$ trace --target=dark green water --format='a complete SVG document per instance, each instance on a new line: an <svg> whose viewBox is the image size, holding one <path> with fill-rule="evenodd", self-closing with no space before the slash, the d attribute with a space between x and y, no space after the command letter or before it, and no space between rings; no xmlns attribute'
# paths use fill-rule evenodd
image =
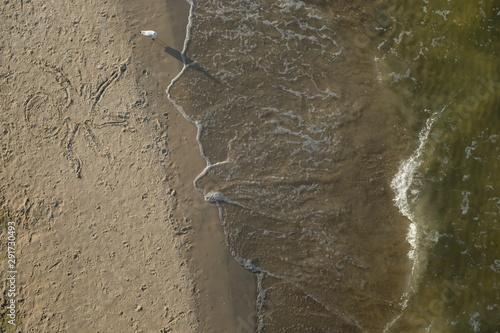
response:
<svg viewBox="0 0 500 333"><path fill-rule="evenodd" d="M391 19L387 41L381 46L380 79L406 97L407 106L401 113L409 135L419 139L415 141L414 153L401 168L393 183L401 210L413 221L410 239L414 246L413 256L415 263L410 288L405 298L407 305L403 313L391 326L390 332L498 332L500 327L500 150L498 146L500 138L500 58L500 3L493 1L416 1L412 2L392 1L386 9Z"/></svg>

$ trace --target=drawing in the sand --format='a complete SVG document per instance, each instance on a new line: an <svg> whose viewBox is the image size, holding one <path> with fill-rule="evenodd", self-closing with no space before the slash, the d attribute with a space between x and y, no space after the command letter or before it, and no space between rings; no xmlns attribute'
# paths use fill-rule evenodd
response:
<svg viewBox="0 0 500 333"><path fill-rule="evenodd" d="M51 82L55 85L53 93L38 90L33 94L29 95L24 104L25 120L32 134L42 140L59 135L64 155L69 161L77 177L81 177L82 161L74 150L74 145L77 134L83 131L83 136L88 146L93 148L99 155L110 157L110 154L94 132L94 130L108 126L117 126L128 127L129 116L125 114L111 115L106 109L100 116L97 111L98 105L108 87L119 80L120 76L126 71L126 63L116 64L113 70L100 82L92 84L87 82L82 82L78 84L71 82L66 74L61 68L42 61L34 61L33 64L44 72L53 75ZM83 112L74 106L89 104L88 112ZM54 108L59 111L50 113Z"/></svg>

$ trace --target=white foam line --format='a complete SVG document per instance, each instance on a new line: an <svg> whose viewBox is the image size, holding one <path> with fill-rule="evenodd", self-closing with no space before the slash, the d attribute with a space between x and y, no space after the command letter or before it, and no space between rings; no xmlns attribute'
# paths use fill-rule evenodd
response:
<svg viewBox="0 0 500 333"><path fill-rule="evenodd" d="M258 333L262 332L265 327L264 318L264 313L266 298L266 290L263 286L264 273L258 273L257 275L256 273L257 279L257 289L258 291L256 304L257 306L257 329L256 333Z"/></svg>
<svg viewBox="0 0 500 333"><path fill-rule="evenodd" d="M408 218L411 222L407 238L412 248L408 254L411 259L416 260L419 254L416 251L418 246L416 237L417 231L417 227L414 221L414 217L410 205L408 197L408 192L413 182L417 168L422 164L422 155L432 126L437 118L437 114L434 114L427 120L425 128L421 132L419 136L419 145L413 155L402 163L396 175L391 182L391 186L395 193L396 194L394 200L401 213Z"/></svg>
<svg viewBox="0 0 500 333"><path fill-rule="evenodd" d="M386 325L383 332L386 333L390 328L402 315L409 302L411 296L415 291L413 283L417 280L416 269L418 265L419 247L419 234L418 225L414 220L415 218L411 210L410 204L407 195L414 178L416 171L423 162L422 156L431 130L436 121L451 104L454 99L464 89L461 89L452 96L449 101L440 111L435 113L426 121L426 125L419 135L419 146L411 156L401 164L397 174L396 174L391 183L391 188L395 191L395 196L394 200L401 213L411 221L407 235L407 240L411 246L408 256L413 260L413 263L409 286L407 290L401 297L402 301L401 304L402 308L400 314Z"/></svg>
<svg viewBox="0 0 500 333"><path fill-rule="evenodd" d="M205 155L203 147L201 143L201 136L203 129L203 127L201 123L191 118L184 110L182 106L178 104L172 96L170 92L173 86L179 79L184 73L188 67L193 64L187 64L187 59L185 55L188 46L191 39L192 21L194 9L196 5L193 0L186 0L190 5L190 7L188 19L188 23L186 29L186 37L184 41L183 48L181 53L181 57L184 65L182 69L177 76L173 78L166 90L167 96L170 101L178 110L183 116L189 122L197 127L197 134L196 138L199 148L201 154L207 163L207 167L203 170L201 174L197 176L193 182L196 189L196 181L209 170L206 169L212 166L207 156Z"/></svg>
<svg viewBox="0 0 500 333"><path fill-rule="evenodd" d="M228 161L219 162L212 164L207 155L205 155L203 146L201 142L201 136L203 129L203 127L201 123L192 119L176 101L175 101L170 92L175 83L184 73L189 66L185 54L191 37L192 21L195 4L193 0L186 0L190 5L189 15L186 30L186 37L181 55L184 65L182 69L177 76L173 78L166 90L167 96L171 103L176 107L186 120L197 127L197 134L196 138L200 152L207 164L203 171L197 176L193 182L193 186L205 195L206 194L204 190L197 187L196 181L210 171L213 167L228 163ZM258 314L257 326L257 331L260 332L265 328L263 311L266 295L266 291L262 285L263 279L265 274L281 279L283 278L273 274L254 265L251 260L245 259L238 254L231 245L229 239L229 235L225 231L225 243L233 257L238 263L256 275L258 279L258 293L256 303ZM218 203L219 217L220 221L223 221L222 208Z"/></svg>
<svg viewBox="0 0 500 333"><path fill-rule="evenodd" d="M397 321L402 315L404 310L407 306L410 298L413 292L413 283L416 277L415 275L419 262L419 234L418 225L414 220L415 218L412 212L408 196L408 192L413 182L416 171L423 162L422 156L429 137L430 132L435 122L447 106L445 106L440 112L436 112L426 121L426 125L419 135L419 146L411 156L400 165L398 172L393 179L391 183L391 188L395 191L395 196L394 200L401 213L411 221L406 238L411 247L408 256L413 262L410 280L410 284L408 290L402 295L401 312L385 326L383 332L387 332Z"/></svg>

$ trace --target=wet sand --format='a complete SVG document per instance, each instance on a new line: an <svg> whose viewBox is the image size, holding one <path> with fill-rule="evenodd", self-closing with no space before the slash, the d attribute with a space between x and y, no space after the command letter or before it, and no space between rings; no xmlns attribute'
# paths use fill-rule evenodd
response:
<svg viewBox="0 0 500 333"><path fill-rule="evenodd" d="M165 89L183 65L164 50L166 46L182 51L188 7L185 1L152 1L146 6L136 1L123 0L113 4L89 1L63 1L6 3L2 8L2 30L8 32L0 41L1 148L0 183L0 206L16 224L16 325L5 327L12 331L175 332L251 332L255 298L254 277L238 265L226 250L216 207L205 203L201 195L193 188L192 181L205 165L195 141L195 128L184 119L167 99ZM160 35L156 41L147 40L137 32L144 29L155 29ZM6 281L6 260L2 260L2 281ZM2 230L2 253L6 251L6 233ZM4 293L2 302L10 301Z"/></svg>

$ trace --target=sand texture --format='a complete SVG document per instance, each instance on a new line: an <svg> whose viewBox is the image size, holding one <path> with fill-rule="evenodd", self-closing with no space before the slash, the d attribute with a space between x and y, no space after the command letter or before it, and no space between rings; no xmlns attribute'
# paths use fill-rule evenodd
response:
<svg viewBox="0 0 500 333"><path fill-rule="evenodd" d="M2 213L16 223L16 325L2 324L6 332L196 332L204 321L200 304L210 285L206 280L214 271L206 272L191 253L195 239L191 232L200 228L200 219L210 218L212 227L218 224L216 208L205 203L192 187L192 180L205 164L193 143L195 131L168 102L165 91L170 81L182 68L182 63L165 53L164 46L182 50L188 4L183 1L151 1L147 6L133 1L25 1L4 1L1 7L0 72L0 157L0 202ZM6 228L2 227L1 249L2 281L6 289ZM137 33L145 28L159 31L159 39L155 43ZM197 286L194 271L206 281ZM229 256L216 259L226 268ZM218 298L228 298L231 291L224 291ZM215 244L223 249L224 243L219 239ZM9 301L4 291L3 304ZM193 213L188 207L199 207ZM250 296L245 304L251 304Z"/></svg>

